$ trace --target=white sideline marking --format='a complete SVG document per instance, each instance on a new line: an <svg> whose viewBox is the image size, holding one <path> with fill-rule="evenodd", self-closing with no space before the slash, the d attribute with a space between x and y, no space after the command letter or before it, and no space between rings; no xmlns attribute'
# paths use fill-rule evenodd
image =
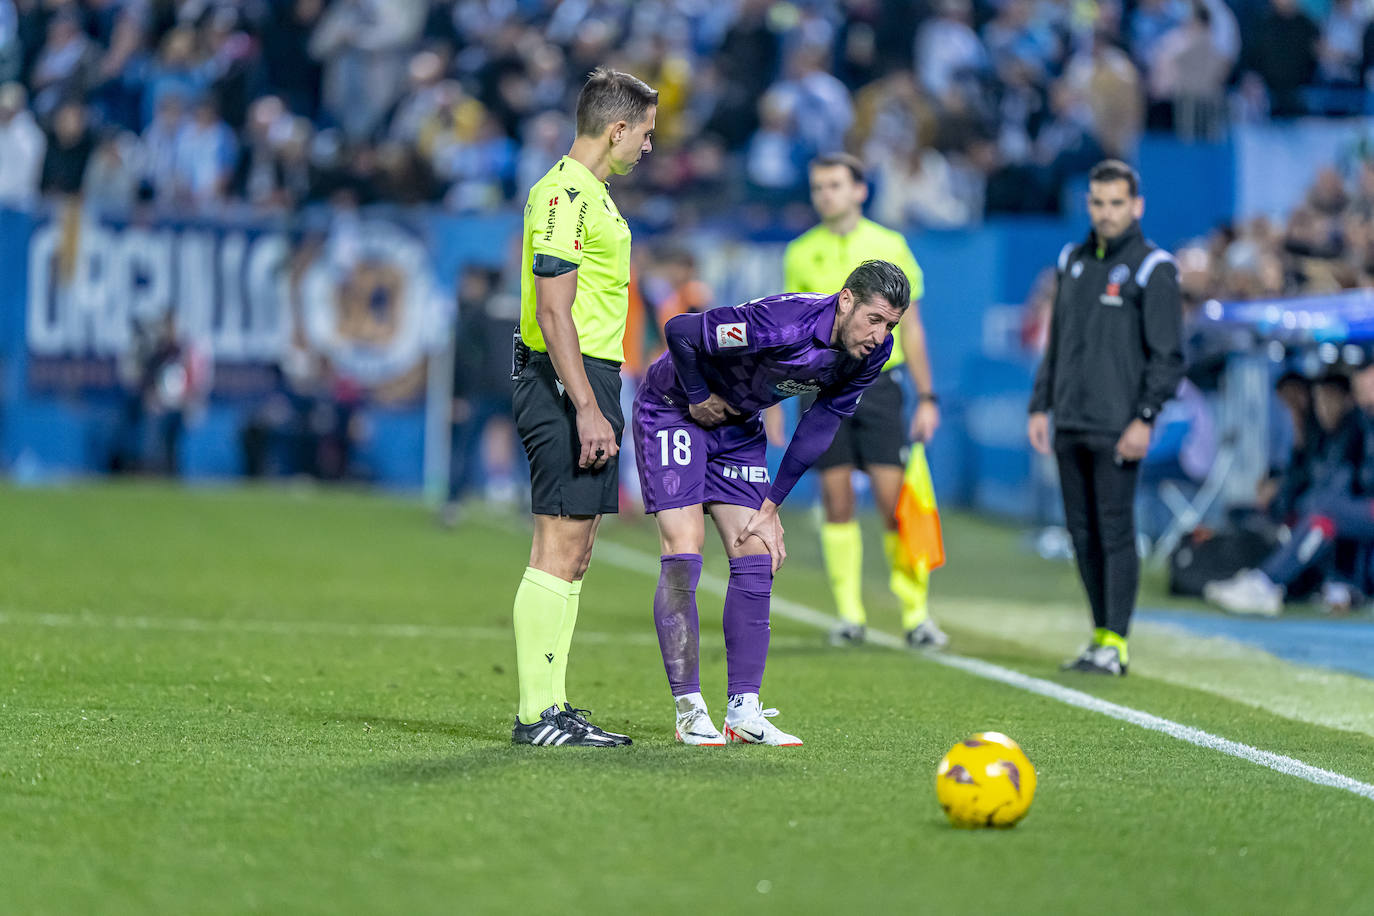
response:
<svg viewBox="0 0 1374 916"><path fill-rule="evenodd" d="M949 653L923 653L922 657L933 662L1047 697L1069 705L1095 712L1151 730L1157 731L1194 745L1227 754L1315 784L1341 789L1374 801L1374 786L1341 774L1314 766L1290 757L1263 750L1151 714L1104 700L1087 693L978 659ZM658 558L634 549L608 541L597 545L596 556L628 570L656 576L659 568ZM817 628L828 629L836 623L835 618L807 605L774 596L771 609L785 617ZM906 650L901 638L880 631L869 631L868 641L889 648ZM724 595L726 582L717 576L702 574L699 587L718 595Z"/></svg>

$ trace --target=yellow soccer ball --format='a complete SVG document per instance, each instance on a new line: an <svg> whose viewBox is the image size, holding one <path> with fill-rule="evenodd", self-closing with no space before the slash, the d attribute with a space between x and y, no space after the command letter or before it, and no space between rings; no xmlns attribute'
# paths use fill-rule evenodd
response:
<svg viewBox="0 0 1374 916"><path fill-rule="evenodd" d="M1036 786L1036 773L1029 760L1016 742L1000 732L977 733L955 745L940 762L936 778L937 798L953 826L964 828L987 827L1012 827L1025 816L1033 799Z"/></svg>

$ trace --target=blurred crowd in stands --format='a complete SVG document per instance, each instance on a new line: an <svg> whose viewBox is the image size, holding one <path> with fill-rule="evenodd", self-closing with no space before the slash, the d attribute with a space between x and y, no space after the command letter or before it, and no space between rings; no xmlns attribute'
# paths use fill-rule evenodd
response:
<svg viewBox="0 0 1374 916"><path fill-rule="evenodd" d="M874 177L873 216L894 226L962 226L991 213L1057 210L1065 183L1105 155L1129 157L1146 127L1198 138L1217 138L1234 120L1363 112L1374 41L1366 0L764 0L0 0L0 205L22 204L37 194L83 194L88 203L119 210L142 204L190 211L237 206L283 212L310 202L432 204L467 212L508 205L570 145L572 100L589 69L606 62L636 73L661 91L656 154L645 163L646 175L621 191L625 209L647 224L691 225L733 201L766 221L786 212L805 222L805 164L814 154L847 148L861 155Z"/></svg>

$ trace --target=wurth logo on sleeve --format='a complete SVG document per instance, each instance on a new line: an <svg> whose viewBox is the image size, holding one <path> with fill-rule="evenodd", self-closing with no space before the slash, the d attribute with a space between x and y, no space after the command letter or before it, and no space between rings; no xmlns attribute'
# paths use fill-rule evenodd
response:
<svg viewBox="0 0 1374 916"><path fill-rule="evenodd" d="M747 345L747 327L745 323L730 323L718 325L716 333L718 348L726 348L743 347Z"/></svg>

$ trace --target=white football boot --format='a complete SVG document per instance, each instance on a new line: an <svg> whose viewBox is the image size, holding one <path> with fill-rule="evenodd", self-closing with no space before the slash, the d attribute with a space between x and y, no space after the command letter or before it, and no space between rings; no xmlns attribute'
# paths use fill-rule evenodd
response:
<svg viewBox="0 0 1374 916"><path fill-rule="evenodd" d="M906 642L909 648L916 649L933 649L937 650L946 648L949 643L949 637L936 623L932 618L928 618L906 633Z"/></svg>
<svg viewBox="0 0 1374 916"><path fill-rule="evenodd" d="M676 716L675 736L677 741L692 746L723 746L727 743L725 737L716 729L707 709L705 702L700 693L694 693L675 698Z"/></svg>
<svg viewBox="0 0 1374 916"><path fill-rule="evenodd" d="M1230 578L1207 583L1204 587L1203 596L1206 601L1232 613L1275 617L1280 615L1283 609L1284 589L1273 582L1261 570L1243 570Z"/></svg>
<svg viewBox="0 0 1374 916"><path fill-rule="evenodd" d="M724 727L724 736L729 742L775 746L800 746L804 743L798 738L782 731L767 720L778 715L778 709L761 709L758 694L733 694L729 699Z"/></svg>

